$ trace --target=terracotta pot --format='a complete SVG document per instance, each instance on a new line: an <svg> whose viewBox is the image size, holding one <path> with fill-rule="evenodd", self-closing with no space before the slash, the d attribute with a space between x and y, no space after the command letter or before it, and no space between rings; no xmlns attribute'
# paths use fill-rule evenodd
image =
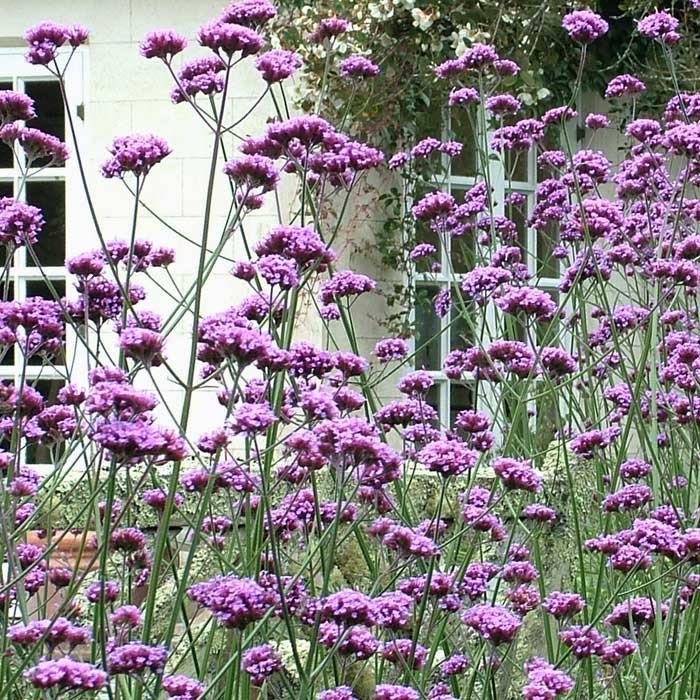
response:
<svg viewBox="0 0 700 700"><path fill-rule="evenodd" d="M96 544L96 533L92 531L85 531L76 533L66 532L57 533L51 538L42 531L30 531L27 535L27 542L51 550L48 555L48 568L65 568L76 572L76 579L80 580L83 574L99 567L99 557ZM65 599L65 589L58 588L49 582L39 593L36 603L35 612L41 604L46 604L46 613L49 617L54 615ZM132 588L132 604L139 606L145 601L148 589L148 584ZM163 564L172 564L171 559L166 556ZM176 566L179 560L179 556L175 556Z"/></svg>
<svg viewBox="0 0 700 700"><path fill-rule="evenodd" d="M51 537L43 531L30 531L27 535L27 542L51 550L48 555L48 568L63 568L75 571L77 580L85 573L98 565L95 533L91 531L75 533L67 532L61 532ZM65 600L65 588L59 588L49 582L41 589L36 600L37 606L33 611L38 612L38 606L45 606L47 616L54 616Z"/></svg>

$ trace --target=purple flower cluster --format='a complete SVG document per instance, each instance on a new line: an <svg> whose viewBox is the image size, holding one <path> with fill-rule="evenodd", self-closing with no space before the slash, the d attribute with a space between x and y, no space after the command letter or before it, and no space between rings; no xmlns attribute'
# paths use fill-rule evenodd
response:
<svg viewBox="0 0 700 700"><path fill-rule="evenodd" d="M183 51L187 47L187 42L186 38L171 30L157 30L148 33L144 38L139 47L141 55L148 59L153 58L159 58L167 63L177 54Z"/></svg>
<svg viewBox="0 0 700 700"><path fill-rule="evenodd" d="M482 638L495 646L512 643L522 624L522 619L504 607L496 605L482 604L468 609L462 616L462 621L477 632Z"/></svg>
<svg viewBox="0 0 700 700"><path fill-rule="evenodd" d="M58 55L58 50L68 43L73 49L87 42L88 38L88 30L81 25L67 26L48 21L44 21L30 28L25 32L24 37L28 45L28 50L25 56L29 63L37 65L47 65L55 61Z"/></svg>
<svg viewBox="0 0 700 700"><path fill-rule="evenodd" d="M279 49L274 49L259 55L255 62L255 66L258 71L265 82L269 84L280 82L290 77L295 74L302 64L302 59L296 52Z"/></svg>
<svg viewBox="0 0 700 700"><path fill-rule="evenodd" d="M107 669L110 674L124 674L137 675L149 670L159 675L163 672L168 655L168 651L165 647L147 645L140 642L130 642L121 646L116 647L108 653L106 664Z"/></svg>
<svg viewBox="0 0 700 700"><path fill-rule="evenodd" d="M138 177L147 175L153 166L160 162L171 153L171 149L162 138L152 135L135 135L115 138L108 151L113 155L102 165L101 172L105 178L122 177L129 171Z"/></svg>
<svg viewBox="0 0 700 700"><path fill-rule="evenodd" d="M351 55L341 61L339 65L339 72L342 77L353 78L369 78L374 77L379 74L381 68L366 57L359 55Z"/></svg>
<svg viewBox="0 0 700 700"><path fill-rule="evenodd" d="M241 666L242 670L249 674L253 685L259 687L274 673L282 670L283 666L282 659L275 649L269 644L264 644L248 650L244 653Z"/></svg>
<svg viewBox="0 0 700 700"><path fill-rule="evenodd" d="M237 577L230 575L217 577L207 581L196 584L188 590L188 596L195 602L210 610L217 620L227 627L243 629L250 624L262 618L275 601L275 596L270 592L251 579Z"/></svg>
<svg viewBox="0 0 700 700"><path fill-rule="evenodd" d="M31 667L25 672L24 676L34 687L44 689L55 689L70 691L100 691L107 683L107 673L87 663L74 660L67 656L54 660L50 659L41 661L35 666Z"/></svg>
<svg viewBox="0 0 700 700"><path fill-rule="evenodd" d="M547 700L555 698L559 695L565 695L574 688L574 682L567 674L540 658L536 657L525 664L525 671L528 676L528 684L523 687L522 693L525 700Z"/></svg>
<svg viewBox="0 0 700 700"><path fill-rule="evenodd" d="M562 20L562 25L572 39L578 43L587 44L591 43L602 36L608 31L609 27L608 23L601 17L595 13L589 10L577 10L564 16Z"/></svg>

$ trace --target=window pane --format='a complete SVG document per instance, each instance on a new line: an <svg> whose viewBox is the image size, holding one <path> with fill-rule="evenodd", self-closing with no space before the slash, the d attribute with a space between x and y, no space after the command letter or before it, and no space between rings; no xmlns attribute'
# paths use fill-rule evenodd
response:
<svg viewBox="0 0 700 700"><path fill-rule="evenodd" d="M452 237L450 243L450 257L453 272L457 274L463 274L473 269L476 263L476 251L475 230L467 230L463 235ZM452 188L451 192L458 204L464 201L465 190L456 188Z"/></svg>
<svg viewBox="0 0 700 700"><path fill-rule="evenodd" d="M527 223L528 215L528 204L527 199L520 204L508 204L506 207L506 216L512 220L515 224L518 232L518 244L521 250L523 262L527 264L528 258L528 227Z"/></svg>
<svg viewBox="0 0 700 700"><path fill-rule="evenodd" d="M450 137L462 143L463 147L460 155L451 160L451 174L454 176L474 176L478 169L478 158L477 145L474 130L467 111L463 109L452 109L450 113Z"/></svg>
<svg viewBox="0 0 700 700"><path fill-rule="evenodd" d="M528 164L529 154L525 151L505 151L505 175L507 180L519 182L528 182Z"/></svg>
<svg viewBox="0 0 700 700"><path fill-rule="evenodd" d="M553 249L557 242L557 222L549 222L545 230L537 232L537 252L538 274L542 277L558 279L560 275L559 264L559 260L553 256Z"/></svg>
<svg viewBox="0 0 700 700"><path fill-rule="evenodd" d="M537 323L537 342L541 345L556 345L558 342L558 335L560 331L560 326L559 321L556 317L552 322L546 323ZM546 289L545 291L549 294L559 308L560 300L558 291Z"/></svg>
<svg viewBox="0 0 700 700"><path fill-rule="evenodd" d="M56 403L58 392L64 384L64 381L60 379L40 379L30 383L41 393L44 398L46 406L53 405ZM32 443L27 446L26 455L26 464L52 464L51 451L48 446ZM57 458L61 454L63 450L59 448L58 452L54 447Z"/></svg>
<svg viewBox="0 0 700 700"><path fill-rule="evenodd" d="M0 365L5 366L14 365L15 351L14 345L9 347L0 349ZM6 298L9 300L14 298L14 286L12 282L8 282L7 286L3 285L0 288L0 292L8 291Z"/></svg>
<svg viewBox="0 0 700 700"><path fill-rule="evenodd" d="M9 168L13 167L13 157L12 152L9 146L3 142L0 142L0 168ZM13 85L12 81L2 80L0 83L0 90L13 90ZM12 196L3 194L2 196Z"/></svg>
<svg viewBox="0 0 700 700"><path fill-rule="evenodd" d="M473 409L475 408L474 393L474 386L470 383L465 385L453 383L450 383L450 428L454 427L454 421L457 415L460 411Z"/></svg>
<svg viewBox="0 0 700 700"><path fill-rule="evenodd" d="M426 397L426 403L434 409L439 417L441 402L440 400L441 392L445 386L445 381L436 381L431 388L430 388Z"/></svg>
<svg viewBox="0 0 700 700"><path fill-rule="evenodd" d="M451 309L451 323L449 331L450 335L450 351L459 348L463 348L473 343L474 335L473 327L476 320L476 316L474 312L474 305L468 302L458 304L454 302Z"/></svg>
<svg viewBox="0 0 700 700"><path fill-rule="evenodd" d="M545 132L545 137L542 146L543 150L556 150L560 149L560 134L551 129L547 129ZM555 177L558 171L548 166L541 166L538 162L537 167L537 181L540 182L551 177Z"/></svg>
<svg viewBox="0 0 700 700"><path fill-rule="evenodd" d="M34 107L37 117L28 121L27 125L55 136L65 142L65 116L59 82L55 80L43 80L39 81L30 81L25 84L25 91L34 101ZM46 158L43 163L39 160L35 161L34 165L39 166L45 164Z"/></svg>
<svg viewBox="0 0 700 700"><path fill-rule="evenodd" d="M9 180L0 181L0 198L5 197L12 197L14 192L13 181ZM4 246L0 246L0 269L4 268L6 260L6 249Z"/></svg>
<svg viewBox="0 0 700 700"><path fill-rule="evenodd" d="M476 256L474 233L468 233L464 236L451 239L451 262L454 274L463 274L468 272L474 268Z"/></svg>
<svg viewBox="0 0 700 700"><path fill-rule="evenodd" d="M26 282L26 297L39 296L48 299L55 299L55 297L46 281L42 280L30 280ZM66 282L62 279L51 279L50 281L59 298L65 296L66 290Z"/></svg>
<svg viewBox="0 0 700 700"><path fill-rule="evenodd" d="M34 252L42 266L63 266L65 261L65 238L66 234L65 217L65 181L58 180L56 181L29 181L26 186L27 201L41 209L44 215L45 223L37 244L33 248ZM27 266L35 266L32 258L28 253L27 258Z"/></svg>
<svg viewBox="0 0 700 700"><path fill-rule="evenodd" d="M423 368L431 370L440 370L442 365L441 350L441 323L434 311L432 301L440 288L436 286L417 286L416 291L416 307L415 311L416 323L416 347L415 364L416 368Z"/></svg>

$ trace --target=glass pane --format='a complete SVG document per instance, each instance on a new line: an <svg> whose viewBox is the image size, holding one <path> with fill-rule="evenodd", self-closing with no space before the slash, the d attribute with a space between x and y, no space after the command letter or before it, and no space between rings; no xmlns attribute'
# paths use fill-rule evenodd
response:
<svg viewBox="0 0 700 700"><path fill-rule="evenodd" d="M464 144L460 155L451 160L451 174L454 176L474 176L478 169L478 149L474 129L467 110L455 108L450 111L450 138Z"/></svg>
<svg viewBox="0 0 700 700"><path fill-rule="evenodd" d="M14 345L0 350L0 365L5 366L14 365L15 352ZM13 299L14 297L14 286L12 282L10 282L6 285L0 285L0 291L7 292L7 296L2 298Z"/></svg>
<svg viewBox="0 0 700 700"><path fill-rule="evenodd" d="M30 383L39 391L44 398L46 406L53 405L56 403L58 392L64 384L64 381L60 379L40 379ZM48 446L33 443L26 446L26 464L52 464L51 451ZM59 448L57 458L63 450Z"/></svg>
<svg viewBox="0 0 700 700"><path fill-rule="evenodd" d="M0 142L0 168L9 168L13 167L13 157L12 152L9 146L3 142ZM13 90L13 85L12 81L2 80L0 83L0 90ZM0 195L1 196L9 196L7 195Z"/></svg>
<svg viewBox="0 0 700 700"><path fill-rule="evenodd" d="M529 153L525 151L505 151L505 174L507 180L519 182L528 182L528 167Z"/></svg>
<svg viewBox="0 0 700 700"><path fill-rule="evenodd" d="M452 429L457 414L461 411L466 410L470 410L475 408L474 386L470 383L465 385L454 383L450 383L450 426Z"/></svg>
<svg viewBox="0 0 700 700"><path fill-rule="evenodd" d="M48 299L54 299L56 298L47 282L43 280L30 280L26 282L26 297L39 296ZM66 283L64 279L51 279L50 281L59 298L65 296L66 290Z"/></svg>
<svg viewBox="0 0 700 700"><path fill-rule="evenodd" d="M40 81L30 81L25 84L25 91L34 101L34 107L37 117L28 121L27 125L55 136L65 142L65 116L62 97L59 82L55 80L42 80ZM36 160L34 165L39 166L43 164L41 160Z"/></svg>
<svg viewBox="0 0 700 700"><path fill-rule="evenodd" d="M551 129L547 129L545 132L545 137L542 146L542 150L559 150L560 146L559 131L555 132ZM555 171L550 166L543 167L538 164L537 165L537 181L540 182L554 176Z"/></svg>
<svg viewBox="0 0 700 700"><path fill-rule="evenodd" d="M528 204L527 199L519 204L508 204L506 207L506 215L515 223L518 233L518 244L521 250L523 262L527 263L528 257L528 226L527 222L528 216Z"/></svg>
<svg viewBox="0 0 700 700"><path fill-rule="evenodd" d="M559 264L559 260L553 256L553 251L554 247L557 243L558 237L557 233L558 227L557 222L549 222L545 230L537 232L537 255L538 273L540 277L558 279L560 275Z"/></svg>
<svg viewBox="0 0 700 700"><path fill-rule="evenodd" d="M415 312L416 338L415 342L416 348L415 363L416 369L440 370L442 365L441 350L441 322L433 308L432 300L439 291L439 286L417 286L416 291L416 305Z"/></svg>
<svg viewBox="0 0 700 700"><path fill-rule="evenodd" d="M461 348L473 344L474 332L473 328L476 321L476 316L473 303L453 303L451 310L451 323L449 331L450 335L450 350ZM455 298L456 294L452 297Z"/></svg>
<svg viewBox="0 0 700 700"><path fill-rule="evenodd" d="M45 223L37 244L32 248L41 266L63 266L65 261L65 239L66 235L65 206L65 181L61 180L54 181L29 181L26 186L27 201L41 209L44 215ZM35 266L32 256L27 254L27 266Z"/></svg>
<svg viewBox="0 0 700 700"><path fill-rule="evenodd" d="M558 337L560 326L558 318L554 318L550 323L537 323L537 341L539 345L556 345L558 341ZM554 302L559 306L561 300L560 299L558 291L546 289L545 291L549 294Z"/></svg>
<svg viewBox="0 0 700 700"><path fill-rule="evenodd" d="M13 181L9 180L0 181L0 198L5 197L12 197L14 192ZM6 260L6 249L4 246L0 246L0 269L4 268Z"/></svg>
<svg viewBox="0 0 700 700"><path fill-rule="evenodd" d="M476 252L475 231L466 231L464 235L452 237L450 243L450 254L452 271L457 274L463 274L473 269L476 263ZM465 189L452 188L451 192L458 204L464 201Z"/></svg>
<svg viewBox="0 0 700 700"><path fill-rule="evenodd" d="M441 392L445 386L445 381L436 381L429 390L426 399L427 404L431 406L440 417L440 410L441 402L440 400Z"/></svg>

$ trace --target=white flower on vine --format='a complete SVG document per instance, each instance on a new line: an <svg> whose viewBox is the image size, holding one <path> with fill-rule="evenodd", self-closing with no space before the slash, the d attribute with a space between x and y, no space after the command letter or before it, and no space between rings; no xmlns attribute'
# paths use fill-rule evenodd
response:
<svg viewBox="0 0 700 700"><path fill-rule="evenodd" d="M413 19L413 25L423 31L427 31L439 17L439 12L435 11L434 13L425 12L419 8L414 8L411 12Z"/></svg>

